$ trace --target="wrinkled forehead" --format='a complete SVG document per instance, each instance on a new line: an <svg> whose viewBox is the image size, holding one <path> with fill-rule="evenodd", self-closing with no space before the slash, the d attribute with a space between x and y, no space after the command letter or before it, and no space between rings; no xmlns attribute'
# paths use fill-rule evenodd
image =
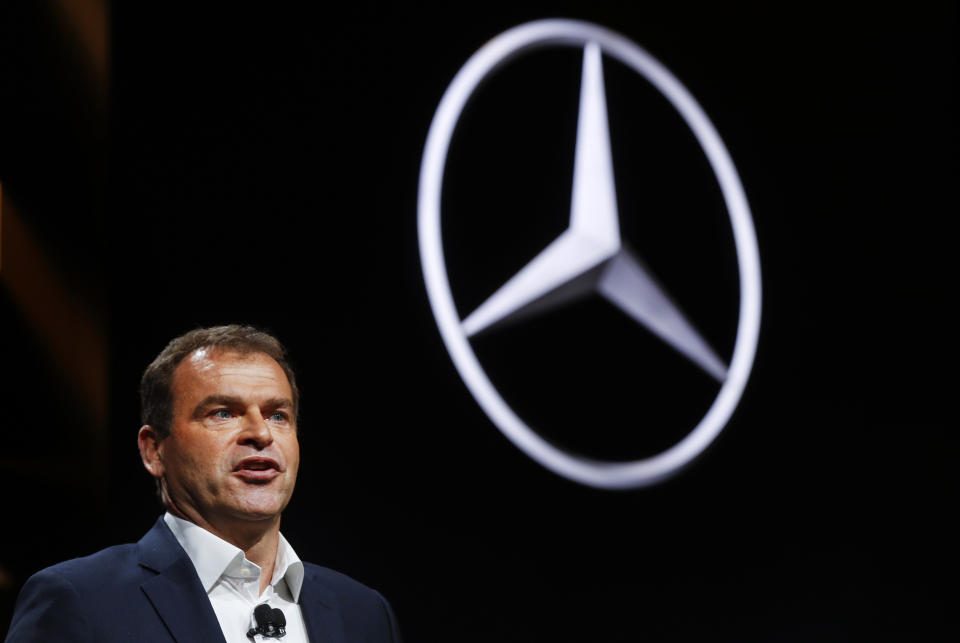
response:
<svg viewBox="0 0 960 643"><path fill-rule="evenodd" d="M246 350L230 347L199 347L185 357L177 367L177 371L186 368L199 374L208 373L220 367L225 363L231 362L248 363L263 362L274 365L282 371L280 364L272 357L266 353L255 349Z"/></svg>
<svg viewBox="0 0 960 643"><path fill-rule="evenodd" d="M273 382L285 389L286 395L292 395L291 386L286 374L278 362L265 353L258 351L246 351L216 347L202 347L195 350L182 360L174 372L171 389L175 407L179 397L190 397L201 389L205 389L223 384L239 377L244 377L248 380L262 380L267 384Z"/></svg>

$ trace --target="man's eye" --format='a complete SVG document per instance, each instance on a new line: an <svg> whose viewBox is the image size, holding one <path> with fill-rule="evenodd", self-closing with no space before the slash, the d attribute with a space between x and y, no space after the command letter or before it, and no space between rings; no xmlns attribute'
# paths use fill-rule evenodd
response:
<svg viewBox="0 0 960 643"><path fill-rule="evenodd" d="M225 409L216 409L211 413L211 417L218 419L230 419L231 415L230 410L223 408Z"/></svg>
<svg viewBox="0 0 960 643"><path fill-rule="evenodd" d="M270 417L271 420L275 422L283 422L287 421L287 414L283 412L274 412Z"/></svg>

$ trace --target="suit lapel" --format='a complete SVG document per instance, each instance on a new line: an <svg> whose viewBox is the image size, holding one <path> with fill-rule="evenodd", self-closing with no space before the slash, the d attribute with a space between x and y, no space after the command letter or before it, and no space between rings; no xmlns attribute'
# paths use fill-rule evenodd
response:
<svg viewBox="0 0 960 643"><path fill-rule="evenodd" d="M174 639L179 643L196 643L225 642L215 613L203 588L192 563L161 518L138 544L140 548L140 564L154 571L158 574L142 583L141 587Z"/></svg>
<svg viewBox="0 0 960 643"><path fill-rule="evenodd" d="M346 637L336 598L333 594L317 581L307 567L303 585L299 597L299 602L309 638L311 643L346 643Z"/></svg>
<svg viewBox="0 0 960 643"><path fill-rule="evenodd" d="M140 551L140 564L158 574L142 583L141 587L174 639L179 643L225 643L217 618L192 563L161 518L138 544ZM322 584L307 566L303 585L299 597L299 604L311 643L347 643L343 624L336 596Z"/></svg>

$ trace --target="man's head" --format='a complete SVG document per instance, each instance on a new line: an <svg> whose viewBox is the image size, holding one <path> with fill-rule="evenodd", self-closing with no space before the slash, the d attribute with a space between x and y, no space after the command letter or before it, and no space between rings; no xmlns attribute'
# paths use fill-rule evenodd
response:
<svg viewBox="0 0 960 643"><path fill-rule="evenodd" d="M294 373L286 358L286 350L276 337L250 326L236 325L227 325L192 330L172 340L144 371L140 386L141 408L141 424L153 426L161 439L169 434L172 415L173 400L172 381L174 372L183 360L197 350L202 348L212 351L226 349L242 354L262 353L272 358L282 369L291 387L296 415L299 410L299 394Z"/></svg>
<svg viewBox="0 0 960 643"><path fill-rule="evenodd" d="M250 327L228 326L192 331L172 341L145 371L141 387L144 424L139 433L139 445L144 466L158 481L163 502L170 511L223 536L264 520L279 524L279 516L292 495L299 464L296 418L298 399L294 376L286 361L282 345L274 337Z"/></svg>

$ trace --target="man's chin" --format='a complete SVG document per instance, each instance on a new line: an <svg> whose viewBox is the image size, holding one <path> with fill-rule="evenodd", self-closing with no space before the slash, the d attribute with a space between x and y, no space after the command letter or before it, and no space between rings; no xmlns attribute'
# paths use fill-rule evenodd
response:
<svg viewBox="0 0 960 643"><path fill-rule="evenodd" d="M286 499L273 498L269 499L255 498L251 498L237 504L232 512L235 518L252 521L258 521L271 520L279 517L281 513L287 504Z"/></svg>
<svg viewBox="0 0 960 643"><path fill-rule="evenodd" d="M292 490L285 486L279 478L265 484L252 484L244 482L237 478L233 478L232 483L225 488L220 496L220 503L223 515L228 515L235 520L259 521L277 519L289 501Z"/></svg>

